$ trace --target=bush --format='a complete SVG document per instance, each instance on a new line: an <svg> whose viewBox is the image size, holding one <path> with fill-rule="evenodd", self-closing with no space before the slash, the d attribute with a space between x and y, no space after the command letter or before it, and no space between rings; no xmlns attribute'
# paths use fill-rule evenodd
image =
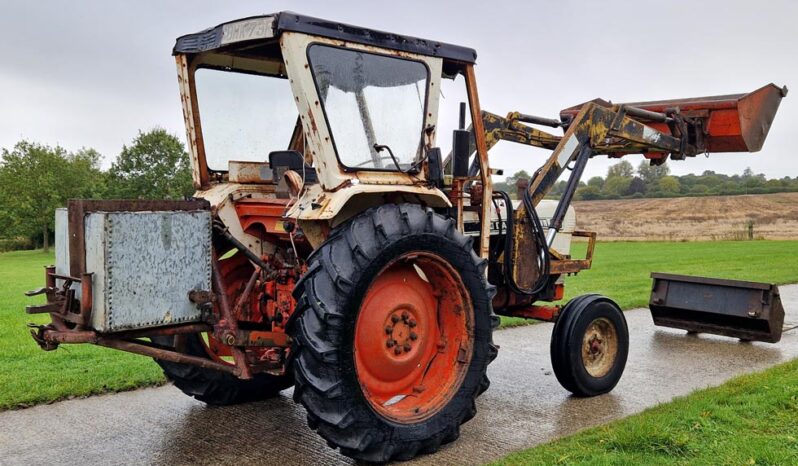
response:
<svg viewBox="0 0 798 466"><path fill-rule="evenodd" d="M29 238L0 238L0 252L5 252L19 250L27 250L34 249L34 246L32 242Z"/></svg>

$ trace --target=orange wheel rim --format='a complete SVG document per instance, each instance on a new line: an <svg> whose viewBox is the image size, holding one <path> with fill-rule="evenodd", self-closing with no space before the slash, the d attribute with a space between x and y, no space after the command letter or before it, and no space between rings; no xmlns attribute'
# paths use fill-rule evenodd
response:
<svg viewBox="0 0 798 466"><path fill-rule="evenodd" d="M449 402L459 388L471 362L473 350L473 308L462 280L456 270L437 254L425 252L412 252L401 255L383 268L370 285L363 299L355 325L354 356L357 376L364 395L371 406L378 413L397 422L416 422L435 414Z"/></svg>

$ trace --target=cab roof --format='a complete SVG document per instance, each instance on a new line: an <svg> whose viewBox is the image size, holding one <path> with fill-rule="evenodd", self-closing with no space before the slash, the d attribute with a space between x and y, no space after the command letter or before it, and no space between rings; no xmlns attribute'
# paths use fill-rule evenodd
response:
<svg viewBox="0 0 798 466"><path fill-rule="evenodd" d="M298 32L351 42L451 60L463 63L474 63L476 59L476 51L470 48L424 39L375 30L307 16L286 11L267 15L253 16L224 23L197 33L182 36L177 39L172 54L194 54L219 49L223 49L234 44L265 42L274 40L284 31Z"/></svg>

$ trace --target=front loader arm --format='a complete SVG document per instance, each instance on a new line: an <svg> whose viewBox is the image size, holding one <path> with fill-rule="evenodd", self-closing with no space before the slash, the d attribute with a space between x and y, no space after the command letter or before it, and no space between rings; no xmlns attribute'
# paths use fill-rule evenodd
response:
<svg viewBox="0 0 798 466"><path fill-rule="evenodd" d="M593 103L587 103L570 123L564 134L545 163L536 173L528 188L531 196L533 205L537 205L549 192L569 163L576 160L580 153L589 158L596 154L612 152L659 152L680 154L683 149L680 139L660 132L629 117L622 111L597 105ZM574 184L579 184L577 178Z"/></svg>
<svg viewBox="0 0 798 466"><path fill-rule="evenodd" d="M523 201L515 212L513 233L515 246L509 251L511 280L519 290L534 290L542 287L541 274L577 272L591 266L590 261L575 261L567 260L551 249L555 236L560 229L588 160L597 153L605 153L610 144L615 152L622 149L632 151L652 151L670 153L680 153L685 148L680 139L657 131L629 117L622 111L592 103L585 104L568 124L565 132L542 167L536 171L524 195ZM530 212L548 194L563 172L573 161L573 166L566 188L548 225L548 229L545 238L535 212ZM542 147L540 134L536 134L530 145ZM550 255L561 263L550 264ZM546 121L535 117L526 117L527 120ZM542 262L538 262L538 254L543 256ZM529 251L539 251L533 255Z"/></svg>
<svg viewBox="0 0 798 466"><path fill-rule="evenodd" d="M551 248L555 236L560 229L588 160L598 154L620 157L630 154L643 154L654 164L661 164L668 158L679 160L702 153L717 152L755 152L761 148L781 99L787 94L786 89L770 84L748 94L614 105L597 100L564 110L560 121L514 113L503 119L484 112L486 139L492 142L489 147L502 139L553 150L546 162L534 174L523 196L523 201L515 213L514 235L516 246L510 252L512 278L521 289L532 289L541 277L541 273L575 272L591 265L565 260L548 270L530 266L530 250L559 260L564 258ZM567 166L572 170L564 192L550 221L544 238L540 230L544 229L529 213L551 190ZM561 138L527 126L523 122L567 128ZM567 261L574 267L561 267Z"/></svg>

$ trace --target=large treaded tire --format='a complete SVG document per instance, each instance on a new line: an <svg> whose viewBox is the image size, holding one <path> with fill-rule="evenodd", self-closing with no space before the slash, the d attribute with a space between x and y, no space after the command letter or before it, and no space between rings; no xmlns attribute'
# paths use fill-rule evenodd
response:
<svg viewBox="0 0 798 466"><path fill-rule="evenodd" d="M186 364L176 363L155 359L163 370L166 377L178 388L186 394L211 405L229 405L262 400L276 396L282 390L288 388L294 383L292 375L277 376L266 374L255 374L251 380L242 380L231 374ZM187 354L210 359L198 334L186 335L185 350ZM174 348L174 337L152 337L153 343L170 348Z"/></svg>
<svg viewBox="0 0 798 466"><path fill-rule="evenodd" d="M624 371L628 355L629 341L627 324L623 313L616 303L609 298L596 294L585 294L577 297L568 302L559 315L552 332L550 351L552 366L557 379L564 388L577 396L590 397L609 392L616 386ZM615 356L606 374L599 377L592 376L585 367L582 354L585 334L589 325L597 319L604 319L615 328L617 343Z"/></svg>
<svg viewBox="0 0 798 466"><path fill-rule="evenodd" d="M309 269L296 286L294 294L297 301L297 317L290 330L294 338L292 364L295 381L294 399L306 408L309 426L314 429L333 447L338 447L344 455L360 460L375 462L410 459L422 453L435 452L441 445L458 439L460 426L476 414L475 398L488 388L487 366L496 357L497 349L492 342L492 331L500 322L491 309L495 288L487 283L484 272L487 264L473 252L472 240L458 232L453 221L420 206L412 204L389 204L367 210L334 230L309 259ZM472 358L461 383L452 398L432 416L413 423L400 423L383 417L370 406L359 383L353 353L355 325L363 297L372 281L389 261L409 251L428 251L443 257L459 274L470 296L474 312L474 341Z"/></svg>

